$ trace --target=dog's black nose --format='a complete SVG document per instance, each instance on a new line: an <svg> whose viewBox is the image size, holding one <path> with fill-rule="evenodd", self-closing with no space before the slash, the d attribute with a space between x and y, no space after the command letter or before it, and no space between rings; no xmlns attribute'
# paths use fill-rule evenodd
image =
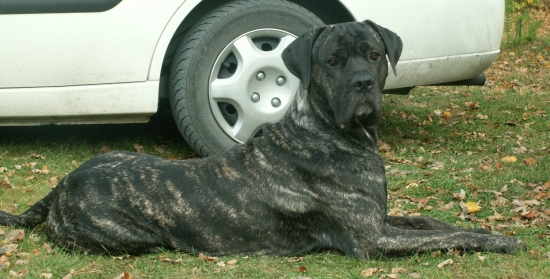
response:
<svg viewBox="0 0 550 279"><path fill-rule="evenodd" d="M360 91L365 91L363 90L369 91L372 89L375 83L374 79L370 76L366 75L358 75L353 78L351 82L353 87L357 90Z"/></svg>

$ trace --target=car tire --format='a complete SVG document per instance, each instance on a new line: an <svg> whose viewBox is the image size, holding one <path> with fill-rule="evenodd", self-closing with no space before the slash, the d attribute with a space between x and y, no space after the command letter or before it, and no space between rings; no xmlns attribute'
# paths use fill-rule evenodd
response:
<svg viewBox="0 0 550 279"><path fill-rule="evenodd" d="M278 120L288 108L294 96L299 82L284 66L280 54L286 45L312 27L324 25L322 21L306 9L293 3L282 0L241 0L228 3L215 9L205 16L189 29L176 50L170 73L170 93L169 98L173 115L181 133L190 146L202 157L212 155L223 151L258 134L263 124Z"/></svg>

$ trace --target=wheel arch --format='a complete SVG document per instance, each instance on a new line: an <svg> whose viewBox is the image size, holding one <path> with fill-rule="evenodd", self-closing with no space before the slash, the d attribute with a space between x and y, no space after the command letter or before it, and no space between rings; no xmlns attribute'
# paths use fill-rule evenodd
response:
<svg viewBox="0 0 550 279"><path fill-rule="evenodd" d="M168 78L170 66L174 53L186 30L213 9L233 0L185 0L169 21L163 31L155 49L152 59L148 77L149 80L160 80L159 85L159 97L167 97L168 87ZM351 21L355 20L351 14L341 2L337 0L314 1L304 0L286 0L295 3L309 10L327 24L332 24Z"/></svg>

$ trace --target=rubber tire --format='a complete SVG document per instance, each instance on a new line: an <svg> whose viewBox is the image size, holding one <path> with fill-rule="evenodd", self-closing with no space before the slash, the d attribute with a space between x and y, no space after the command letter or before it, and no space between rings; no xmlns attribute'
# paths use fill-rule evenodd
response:
<svg viewBox="0 0 550 279"><path fill-rule="evenodd" d="M218 125L211 110L208 93L210 74L216 59L225 47L236 38L249 31L265 28L273 28L283 30L298 36L315 26L323 26L323 22L313 14L304 8L293 3L283 0L241 0L231 2L217 8L205 16L189 29L179 45L171 66L170 77L170 91L169 98L172 112L180 132L188 143L200 156L204 157L222 152L234 146L236 142L226 134Z"/></svg>

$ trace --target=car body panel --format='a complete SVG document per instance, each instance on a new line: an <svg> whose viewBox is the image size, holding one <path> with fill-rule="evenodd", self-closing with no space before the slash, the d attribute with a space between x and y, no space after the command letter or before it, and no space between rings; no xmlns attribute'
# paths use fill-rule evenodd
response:
<svg viewBox="0 0 550 279"><path fill-rule="evenodd" d="M0 125L60 124L65 123L105 123L146 121L147 117L156 112L158 99L163 90L161 75L162 67L166 62L167 50L181 23L201 1L197 0L169 0L165 1L133 0L122 2L110 10L95 13L29 14L0 15L1 36L0 47ZM504 0L387 0L383 1L367 0L340 0L357 20L370 19L400 35L404 43L404 50L397 67L397 77L390 73L385 89L435 84L472 78L484 71L491 63L499 52L504 16ZM109 93L102 93L106 87ZM109 98L114 98L110 105Z"/></svg>
<svg viewBox="0 0 550 279"><path fill-rule="evenodd" d="M147 80L152 57L159 38L167 23L182 1L165 1L134 0L122 2L111 10L98 13L27 14L9 15L0 16L0 22L2 37L10 39L0 41L0 65L10 65L10 70L0 75L0 88L42 87L118 83L141 81Z"/></svg>

